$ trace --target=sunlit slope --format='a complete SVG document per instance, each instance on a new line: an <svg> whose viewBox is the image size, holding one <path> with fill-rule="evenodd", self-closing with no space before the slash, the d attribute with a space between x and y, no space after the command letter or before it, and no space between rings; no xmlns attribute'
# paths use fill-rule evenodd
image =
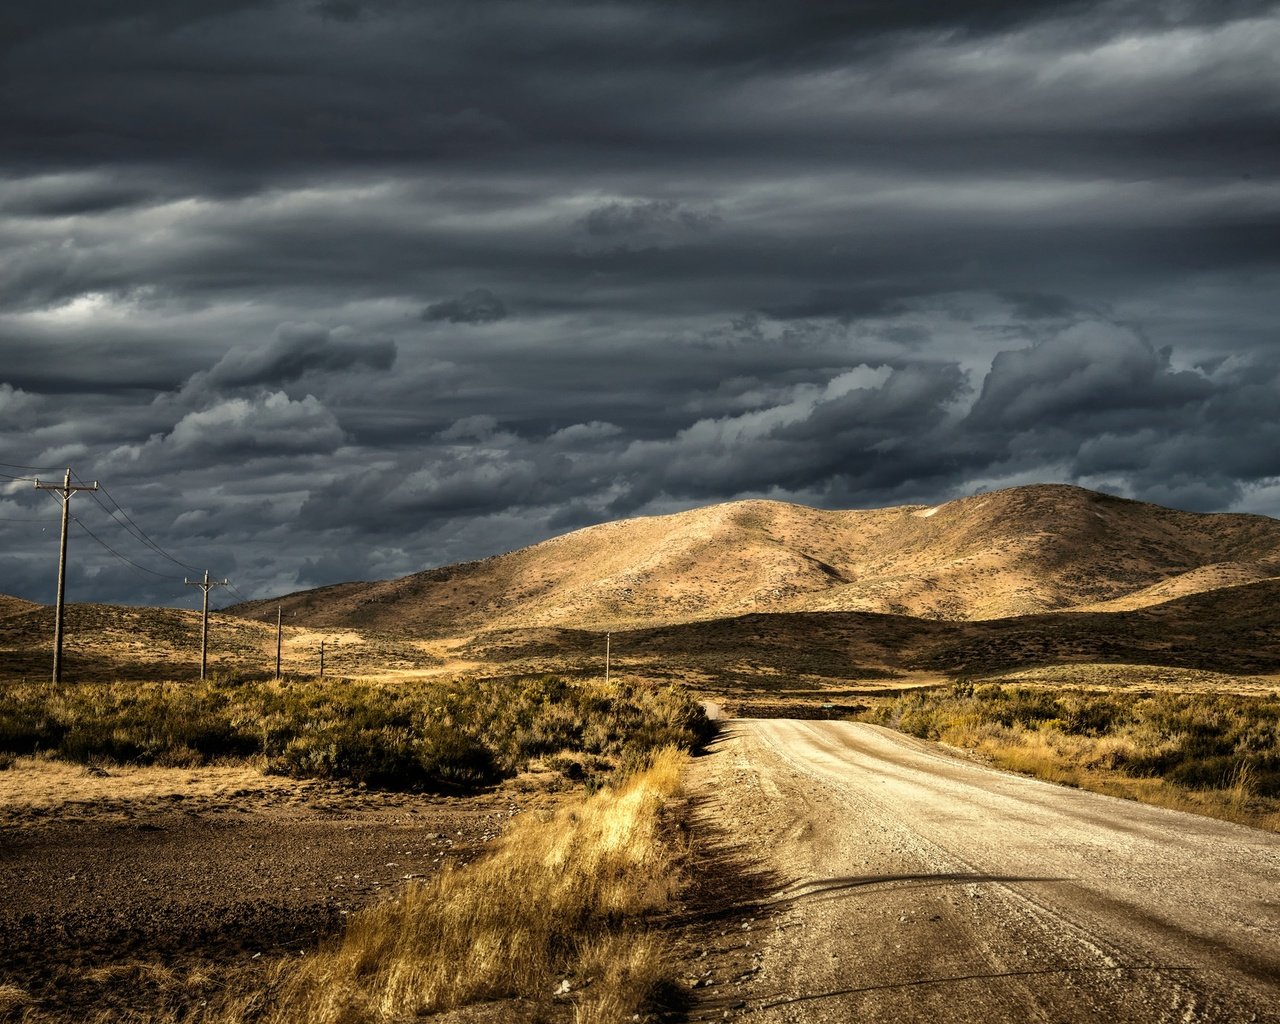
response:
<svg viewBox="0 0 1280 1024"><path fill-rule="evenodd" d="M75 682L93 680L186 680L198 676L201 650L201 613L197 610L73 603L66 606L64 653L65 679ZM280 662L283 672L315 674L319 669L320 644L325 643L326 670L332 674L379 675L424 671L440 661L415 640L373 631L330 630L318 631L284 623ZM219 611L211 612L208 639L208 666L215 678L270 676L275 670L276 626L274 610L257 620ZM0 601L0 679L45 679L51 671L55 610L50 606Z"/></svg>
<svg viewBox="0 0 1280 1024"><path fill-rule="evenodd" d="M1280 559L1267 558L1250 561L1215 563L1172 576L1152 585L1112 599L1082 606L1077 610L1102 611L1128 611L1176 600L1198 594L1239 587L1280 577Z"/></svg>
<svg viewBox="0 0 1280 1024"><path fill-rule="evenodd" d="M0 619L31 613L41 606L34 603L6 595L0 594Z"/></svg>
<svg viewBox="0 0 1280 1024"><path fill-rule="evenodd" d="M1229 585L1273 577L1280 563L1280 522L1263 516L1182 512L1060 485L1040 485L977 495L935 507L909 506L872 510L826 511L772 501L733 502L666 516L630 519L587 528L509 554L422 572L398 580L340 585L283 597L285 612L297 625L352 626L438 635L543 625L621 628L719 618L756 612L869 611L954 620L986 619L1123 602L1116 608L1134 608L1213 588L1216 578ZM269 604L254 602L236 609L251 616Z"/></svg>

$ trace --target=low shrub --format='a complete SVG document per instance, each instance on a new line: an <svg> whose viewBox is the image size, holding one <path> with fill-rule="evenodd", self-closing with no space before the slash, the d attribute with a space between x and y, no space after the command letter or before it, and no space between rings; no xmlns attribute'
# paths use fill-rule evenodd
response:
<svg viewBox="0 0 1280 1024"><path fill-rule="evenodd" d="M907 695L870 710L862 717L920 737L984 750L1006 765L1050 777L1080 777L1076 769L1120 772L1133 778L1159 779L1188 790L1232 790L1266 798L1280 798L1280 696L1162 692L1117 693L1041 687L988 685L976 686L964 680L950 690Z"/></svg>
<svg viewBox="0 0 1280 1024"><path fill-rule="evenodd" d="M197 764L259 756L269 771L293 776L347 780L376 788L427 789L483 786L520 771L534 760L572 751L613 761L670 745L688 749L707 737L709 726L699 705L679 688L634 685L605 687L600 683L571 684L557 677L508 678L386 685L338 680L96 684L0 683L0 754L17 755L50 750L71 761L143 764Z"/></svg>

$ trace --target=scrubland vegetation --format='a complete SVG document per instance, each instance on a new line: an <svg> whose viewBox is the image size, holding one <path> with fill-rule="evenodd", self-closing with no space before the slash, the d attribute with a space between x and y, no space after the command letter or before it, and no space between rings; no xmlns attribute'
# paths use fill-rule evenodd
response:
<svg viewBox="0 0 1280 1024"><path fill-rule="evenodd" d="M708 729L700 706L681 689L638 685L605 687L598 682L571 683L552 677L386 684L337 681L55 684L49 683L0 683L0 766L17 755L47 752L74 762L192 766L228 759L257 759L265 770L291 776L346 780L377 788L434 789L483 785L515 773L540 758L570 777L591 780L663 746L691 747Z"/></svg>
<svg viewBox="0 0 1280 1024"><path fill-rule="evenodd" d="M949 690L920 693L886 702L864 714L864 718L920 737L978 751L1001 766L1057 782L1280 830L1280 695L1260 696L1178 692L1116 693L1024 686L978 685L960 681Z"/></svg>
<svg viewBox="0 0 1280 1024"><path fill-rule="evenodd" d="M606 788L551 816L530 815L516 823L487 857L464 867L448 868L429 880L401 891L397 898L352 914L343 933L304 958L281 960L250 994L229 994L202 1019L220 1024L357 1024L401 1020L477 1002L508 1001L500 1020L541 1020L569 1015L579 1024L619 1021L671 1006L673 963L660 929L649 930L647 921L670 906L678 886L678 850L663 836L661 808L678 787L684 755L670 747L652 753L616 788Z"/></svg>
<svg viewBox="0 0 1280 1024"><path fill-rule="evenodd" d="M350 913L341 929L301 955L216 972L219 980L161 978L149 1021L190 1024L367 1024L404 1020L457 1007L487 1004L501 1020L601 1022L645 1018L672 1006L674 965L657 916L669 910L680 884L681 846L663 814L666 800L677 791L685 753L710 731L703 710L682 689L511 677L498 679L386 684L334 681L72 684L0 683L0 759L37 753L92 765L118 763L192 766L229 760L256 763L267 771L364 783L369 787L464 790L514 774L536 762L584 784L580 797L561 798L559 811L531 811L513 820L482 857L465 865L448 862L431 878L397 887L394 897ZM47 1020L21 989L0 989L0 1019Z"/></svg>

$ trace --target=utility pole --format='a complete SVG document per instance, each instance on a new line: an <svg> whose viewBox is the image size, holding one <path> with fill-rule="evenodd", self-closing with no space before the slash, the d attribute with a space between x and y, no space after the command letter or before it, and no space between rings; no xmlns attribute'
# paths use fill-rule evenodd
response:
<svg viewBox="0 0 1280 1024"><path fill-rule="evenodd" d="M210 589L229 585L229 580L213 581L209 580L209 571L205 569L203 581L193 581L184 579L184 584L201 587L203 594L200 679L205 680L207 664L208 610L208 597Z"/></svg>
<svg viewBox="0 0 1280 1024"><path fill-rule="evenodd" d="M277 614L277 624L275 674L277 681L281 678L282 627L282 607L278 603Z"/></svg>
<svg viewBox="0 0 1280 1024"><path fill-rule="evenodd" d="M53 683L61 683L64 624L65 579L69 516L69 504L72 493L80 490L93 491L99 490L97 481L90 485L72 485L71 480L71 471L68 466L62 485L41 483L37 477L35 481L35 488L57 493L62 502L60 553L55 618Z"/></svg>
<svg viewBox="0 0 1280 1024"><path fill-rule="evenodd" d="M323 679L324 673L325 642L323 638L320 640L319 653L319 677Z"/></svg>
<svg viewBox="0 0 1280 1024"><path fill-rule="evenodd" d="M609 685L610 677L611 634L612 632L606 632L606 677L605 681L607 686Z"/></svg>

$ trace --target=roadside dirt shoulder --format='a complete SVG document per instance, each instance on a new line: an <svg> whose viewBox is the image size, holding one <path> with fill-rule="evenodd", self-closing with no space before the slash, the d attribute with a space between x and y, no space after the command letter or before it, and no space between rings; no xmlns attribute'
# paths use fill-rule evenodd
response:
<svg viewBox="0 0 1280 1024"><path fill-rule="evenodd" d="M505 790L464 798L369 792L349 787L263 776L251 768L93 770L62 763L22 763L0 774L0 986L11 985L27 995L43 1020L86 1020L138 1008L163 1020L163 1010L216 985L223 973L304 951L338 926L347 913L439 868L445 860L468 861L519 812L546 804L548 798Z"/></svg>

